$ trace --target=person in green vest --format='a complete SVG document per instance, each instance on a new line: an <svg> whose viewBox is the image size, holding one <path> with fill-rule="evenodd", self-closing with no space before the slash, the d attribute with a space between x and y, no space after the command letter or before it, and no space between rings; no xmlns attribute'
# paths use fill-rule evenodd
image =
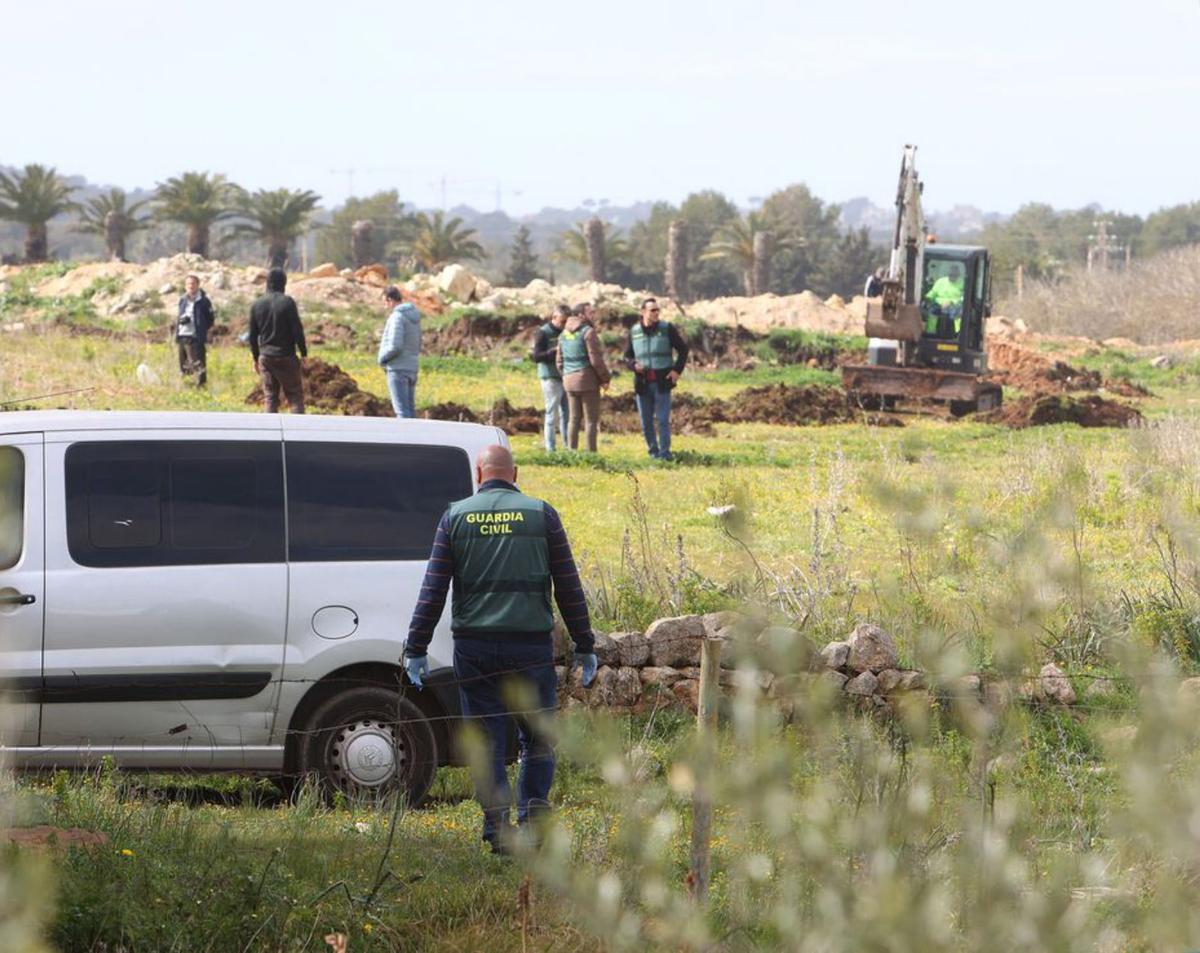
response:
<svg viewBox="0 0 1200 953"><path fill-rule="evenodd" d="M477 493L450 505L438 525L420 595L413 612L402 658L409 682L420 691L429 672L427 650L453 584L451 631L454 639L453 665L464 717L476 721L483 730L489 753L489 776L476 778L477 796L484 810L483 839L495 853L509 854L511 795L506 772L506 754L511 720L516 716L520 756L517 790L517 822L520 827L536 822L548 809L555 768L555 752L548 733L556 707L557 676L554 665L552 593L581 665L584 688L596 679L597 661L587 604L569 542L558 513L550 504L521 493L516 484L518 470L508 447L493 444L481 450L476 461ZM508 707L523 686L535 707L518 713Z"/></svg>
<svg viewBox="0 0 1200 953"><path fill-rule="evenodd" d="M952 322L953 334L957 336L961 326L962 310L965 292L961 267L957 264L951 264L947 273L939 277L924 296L927 306L925 310L925 334L938 335L940 322L943 317ZM944 330L941 336L950 336Z"/></svg>
<svg viewBox="0 0 1200 953"><path fill-rule="evenodd" d="M624 354L625 364L635 373L635 396L644 437L651 458L671 460L671 434L670 427L671 393L686 365L689 348L676 327L660 318L660 306L655 298L646 298L642 305L640 319L630 329Z"/></svg>
<svg viewBox="0 0 1200 953"><path fill-rule="evenodd" d="M570 308L564 304L559 304L551 316L535 333L531 355L536 364L544 401L544 445L547 452L556 452L556 433L561 433L563 444L567 442L568 403L557 361L558 340L570 314Z"/></svg>
<svg viewBox="0 0 1200 953"><path fill-rule="evenodd" d="M569 406L568 443L571 450L577 449L580 428L584 425L587 451L596 452L601 391L609 386L611 376L604 357L603 348L594 325L595 312L590 304L584 303L576 307L560 336L556 364L562 376Z"/></svg>

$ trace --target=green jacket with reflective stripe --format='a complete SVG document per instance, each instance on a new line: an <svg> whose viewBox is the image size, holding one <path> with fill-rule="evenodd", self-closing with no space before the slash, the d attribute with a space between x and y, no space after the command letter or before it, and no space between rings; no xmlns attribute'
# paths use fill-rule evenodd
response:
<svg viewBox="0 0 1200 953"><path fill-rule="evenodd" d="M452 630L455 635L479 635L551 633L553 626L549 556L544 504L513 489L496 488L480 491L470 498L452 504L449 510L449 532L454 564L452 612Z"/></svg>
<svg viewBox="0 0 1200 953"><path fill-rule="evenodd" d="M595 333L593 328L588 324L575 331L564 330L559 337L558 344L563 364L563 377L581 371L590 366L587 350L586 335L590 333Z"/></svg>
<svg viewBox="0 0 1200 953"><path fill-rule="evenodd" d="M674 366L673 350L670 335L671 325L666 321L660 320L649 332L640 321L631 328L631 336L635 359L643 368L659 371L666 371Z"/></svg>

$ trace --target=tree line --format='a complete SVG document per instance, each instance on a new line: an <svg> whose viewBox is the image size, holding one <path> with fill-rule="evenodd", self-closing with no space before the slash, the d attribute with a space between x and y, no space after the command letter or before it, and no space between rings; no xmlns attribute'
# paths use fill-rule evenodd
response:
<svg viewBox="0 0 1200 953"><path fill-rule="evenodd" d="M1110 263L1114 266L1124 261L1127 249L1130 259L1147 258L1171 249L1200 243L1200 201L1167 207L1143 217L1089 207L1076 210L1059 210L1042 203L1028 203L1004 222L988 224L975 240L991 249L995 277L1003 285L1011 286L1019 265L1025 278L1055 282L1071 270L1087 263L1090 249L1093 260L1100 248L1102 229Z"/></svg>
<svg viewBox="0 0 1200 953"><path fill-rule="evenodd" d="M74 231L101 236L111 260L125 261L128 239L157 222L173 222L186 228L186 252L208 257L214 249L214 234L219 225L228 225L221 240L248 239L262 246L268 266L283 268L291 257L296 241L317 225L311 220L321 197L310 190L281 189L248 191L220 174L189 171L158 184L152 198L132 202L126 192L118 187L82 203L72 200L73 188L53 169L32 163L16 174L0 173L0 217L25 226L24 257L27 262L45 261L49 255L47 225L52 219L65 214L75 214ZM484 251L458 219L446 220L441 212L402 215L397 201L394 234L381 227L382 246L372 237L370 220L355 222L353 255L361 265L382 259L387 254L409 256L411 267L437 268L451 261L481 257Z"/></svg>
<svg viewBox="0 0 1200 953"><path fill-rule="evenodd" d="M75 190L52 168L32 164L12 174L0 173L0 218L25 226L24 258L33 263L49 257L47 224L61 215L75 215L73 230L100 237L113 260L125 260L130 237L159 223L174 223L186 230L185 250L205 257L240 241L258 244L270 266L286 265L298 240L312 229L316 235L316 259L345 267L385 261L399 274L436 270L451 262L479 262L489 257L475 230L464 225L462 217L407 209L395 190L350 199L333 211L330 222L313 221L321 197L308 189L247 190L219 174L190 171L158 183L151 197L134 202L120 187L79 203L72 197ZM508 259L502 281L520 286L537 277L554 279L558 270L658 292L673 291L683 299L771 291L789 293L809 288L819 293L852 293L883 254L871 244L866 230L842 233L837 205L825 205L800 184L773 194L755 211L744 215L732 201L714 190L694 193L678 206L661 201L625 235L596 217L560 234L550 254L537 255L529 228L519 226L509 246L494 257Z"/></svg>
<svg viewBox="0 0 1200 953"><path fill-rule="evenodd" d="M712 189L691 194L678 206L665 202L654 203L648 216L631 227L628 234L595 215L556 235L551 250L538 255L530 227L519 224L507 247L490 256L507 262L496 275L505 285L522 286L537 277L552 280L567 275L676 295L682 300L770 292L787 294L809 289L821 295L858 293L866 274L887 258L883 249L873 244L866 229L842 230L838 206L822 202L801 184L772 193L755 212L743 213L730 199ZM344 267L368 260L399 260L401 269L436 266L449 261L481 261L488 257L474 230L464 227L461 219L407 212L395 189L349 200L333 211L331 221L316 234L316 258Z"/></svg>
<svg viewBox="0 0 1200 953"><path fill-rule="evenodd" d="M550 280L587 278L676 295L683 300L768 292L787 294L809 289L821 296L857 294L867 273L886 261L886 250L864 229L844 229L839 205L823 202L801 183L768 195L755 210L745 213L718 190L695 191L680 203L654 202L647 215L624 231L595 215L558 234L538 253L532 231L523 223L510 233L510 219L496 212L508 245L486 247L476 229L442 211L424 212L407 208L395 189L352 198L333 210L328 221L318 221L320 196L309 190L283 189L248 191L219 174L187 171L158 184L150 197L135 202L119 187L84 201L74 201L74 190L54 169L32 164L12 175L0 172L0 217L25 226L25 260L40 261L49 255L47 223L63 215L74 215L73 230L101 238L110 257L124 261L131 237L156 225L172 223L185 250L205 256L246 257L264 252L267 263L278 266L290 260L297 241L313 231L316 261L333 261L339 268L383 261L398 275L439 269L449 262L477 262L489 276L519 287L538 277ZM991 248L998 285L1010 284L1019 265L1028 279L1053 279L1086 260L1103 220L1112 255L1119 259L1127 247L1136 258L1200 241L1200 202L1165 208L1144 218L1090 208L1060 212L1045 204L1028 204L1004 222L992 223L966 239Z"/></svg>

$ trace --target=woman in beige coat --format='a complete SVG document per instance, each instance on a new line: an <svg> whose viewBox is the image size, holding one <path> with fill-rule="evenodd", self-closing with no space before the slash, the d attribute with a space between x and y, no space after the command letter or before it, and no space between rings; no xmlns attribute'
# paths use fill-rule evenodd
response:
<svg viewBox="0 0 1200 953"><path fill-rule="evenodd" d="M556 362L562 376L564 389L568 400L568 445L572 450L577 449L581 418L584 423L587 450L594 453L597 448L597 435L600 404L600 391L608 387L611 376L605 361L599 335L593 324L594 310L591 305L585 304L578 307L567 323L560 337Z"/></svg>

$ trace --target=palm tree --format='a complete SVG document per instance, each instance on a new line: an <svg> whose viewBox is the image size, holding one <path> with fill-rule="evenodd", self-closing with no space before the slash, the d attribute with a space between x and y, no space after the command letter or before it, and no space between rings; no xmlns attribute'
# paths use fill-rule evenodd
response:
<svg viewBox="0 0 1200 953"><path fill-rule="evenodd" d="M79 232L103 236L111 261L126 261L126 240L132 234L149 226L150 218L145 216L139 217L138 212L149 203L149 199L127 204L127 193L122 189L113 187L108 193L91 199L80 208L80 219L74 229Z"/></svg>
<svg viewBox="0 0 1200 953"><path fill-rule="evenodd" d="M733 220L717 230L707 248L700 256L700 260L714 260L723 259L731 261L741 270L746 294L750 296L766 292L770 266L770 258L776 251L797 246L803 243L801 238L773 230L766 217L751 211L746 217Z"/></svg>
<svg viewBox="0 0 1200 953"><path fill-rule="evenodd" d="M604 281L609 266L625 257L629 248L619 230L612 228L610 223L594 218L587 221L576 223L575 228L564 232L560 235L560 246L556 254L560 259L577 263L588 269L593 281Z"/></svg>
<svg viewBox="0 0 1200 953"><path fill-rule="evenodd" d="M250 221L237 224L234 229L235 234L252 236L263 241L267 247L268 266L273 268L286 266L294 240L307 230L311 213L320 201L320 196L309 190L276 189L271 191L259 190L251 194L240 191L237 203L239 214Z"/></svg>
<svg viewBox="0 0 1200 953"><path fill-rule="evenodd" d="M237 187L228 182L224 175L195 172L186 172L157 185L155 201L157 217L161 220L177 222L187 226L187 252L207 257L209 248L210 230L215 223L233 215L238 193Z"/></svg>
<svg viewBox="0 0 1200 953"><path fill-rule="evenodd" d="M0 218L24 224L27 228L25 243L25 259L31 262L45 261L48 255L47 224L49 220L76 207L69 197L75 189L64 182L53 167L47 168L38 164L27 164L22 172L11 175L0 173Z"/></svg>
<svg viewBox="0 0 1200 953"><path fill-rule="evenodd" d="M426 270L433 271L457 260L480 260L486 255L482 246L475 238L476 230L462 227L462 219L458 217L445 221L443 211L436 211L431 214L419 213L415 217L416 235L411 244L411 253Z"/></svg>

